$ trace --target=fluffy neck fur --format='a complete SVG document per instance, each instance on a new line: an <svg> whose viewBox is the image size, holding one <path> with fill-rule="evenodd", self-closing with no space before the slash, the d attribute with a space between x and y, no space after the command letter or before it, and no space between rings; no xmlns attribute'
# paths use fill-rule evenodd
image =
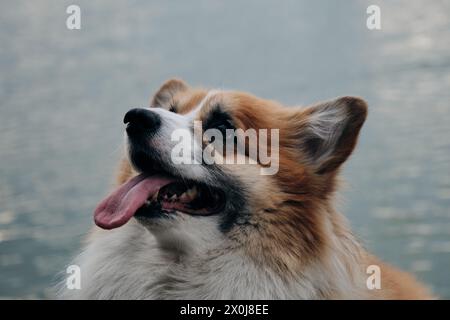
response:
<svg viewBox="0 0 450 320"><path fill-rule="evenodd" d="M82 278L82 290L69 290L61 285L60 296L64 298L87 299L330 299L363 298L367 291L362 267L363 251L346 228L341 216L333 212L329 212L334 218L326 223L330 236L320 256L311 260L296 271L282 274L267 266L266 255L262 255L256 261L254 256L250 257L245 247L235 243L230 243L214 249L203 247L185 254L161 248L154 236L135 220L120 229L110 231L95 230L89 243L81 255L77 257L74 263L80 266Z"/></svg>

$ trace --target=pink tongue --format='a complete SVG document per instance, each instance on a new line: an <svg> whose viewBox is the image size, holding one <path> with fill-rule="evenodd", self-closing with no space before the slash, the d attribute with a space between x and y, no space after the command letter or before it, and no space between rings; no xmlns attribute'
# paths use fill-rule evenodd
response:
<svg viewBox="0 0 450 320"><path fill-rule="evenodd" d="M143 174L140 174L122 185L100 203L96 208L94 214L94 218L96 225L104 229L111 229L119 227L123 225L129 221L140 207L143 206L147 199L154 195L160 188L174 181L170 178L159 176L147 176Z"/></svg>

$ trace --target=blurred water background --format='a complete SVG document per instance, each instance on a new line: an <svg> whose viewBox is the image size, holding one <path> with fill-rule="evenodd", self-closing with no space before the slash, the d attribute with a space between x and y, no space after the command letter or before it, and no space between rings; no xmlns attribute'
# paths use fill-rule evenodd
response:
<svg viewBox="0 0 450 320"><path fill-rule="evenodd" d="M384 259L414 273L443 297L450 298L450 38L450 1L265 1L98 1L77 0L82 12L82 30L72 31L65 28L66 8L72 1L1 1L0 26L0 297L25 298L52 298L50 287L55 276L78 250L84 235L92 224L92 210L109 188L116 162L119 157L123 131L122 116L129 108L147 105L150 95L167 78L178 76L192 84L224 88L236 88L292 105L307 104L341 95L360 95L370 103L370 113L356 152L343 171L347 182L341 207L368 248ZM381 7L382 29L374 32L366 28L366 7L376 3Z"/></svg>

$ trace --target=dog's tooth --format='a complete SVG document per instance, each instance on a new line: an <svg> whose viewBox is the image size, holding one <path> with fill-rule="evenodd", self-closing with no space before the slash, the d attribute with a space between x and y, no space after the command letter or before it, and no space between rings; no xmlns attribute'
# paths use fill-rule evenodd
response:
<svg viewBox="0 0 450 320"><path fill-rule="evenodd" d="M187 192L184 192L180 195L179 200L181 201L185 201L189 200L189 195L188 197Z"/></svg>
<svg viewBox="0 0 450 320"><path fill-rule="evenodd" d="M152 196L152 200L157 200L157 198L159 194L159 190Z"/></svg>
<svg viewBox="0 0 450 320"><path fill-rule="evenodd" d="M192 189L188 189L185 193L187 197L191 199L191 197L192 199L194 195L194 191Z"/></svg>
<svg viewBox="0 0 450 320"><path fill-rule="evenodd" d="M198 192L197 189L198 188L194 185L193 187L186 191L186 195L187 194L189 198L195 198Z"/></svg>
<svg viewBox="0 0 450 320"><path fill-rule="evenodd" d="M176 194L175 194L171 196L170 200L176 200L178 198Z"/></svg>

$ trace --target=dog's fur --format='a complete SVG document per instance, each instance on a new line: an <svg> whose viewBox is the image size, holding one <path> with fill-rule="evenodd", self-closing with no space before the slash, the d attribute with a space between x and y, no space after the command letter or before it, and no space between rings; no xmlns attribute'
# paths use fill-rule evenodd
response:
<svg viewBox="0 0 450 320"><path fill-rule="evenodd" d="M351 232L344 217L335 210L333 202L340 165L352 154L367 113L366 103L359 98L344 97L305 108L287 107L240 92L193 89L181 80L174 79L166 82L153 97L151 108L163 118L162 132L154 137L150 145L164 168L187 178L201 180L224 187L230 198L230 205L219 215L200 217L179 213L172 219L155 222L133 219L118 229L107 231L96 228L91 234L83 251L73 262L81 267L81 290L68 290L63 287L60 292L62 298L103 299L425 299L433 297L413 277L386 264L366 252ZM279 128L279 172L272 176L259 174L260 165L218 165L193 169L192 165L173 167L168 156L171 144L169 131L177 127L189 126L194 119L206 121L212 109L219 107L232 118L238 128ZM118 183L122 184L138 173L133 164L130 146L118 173ZM366 284L368 276L366 270L369 265L378 265L381 270L381 289L369 290Z"/></svg>

